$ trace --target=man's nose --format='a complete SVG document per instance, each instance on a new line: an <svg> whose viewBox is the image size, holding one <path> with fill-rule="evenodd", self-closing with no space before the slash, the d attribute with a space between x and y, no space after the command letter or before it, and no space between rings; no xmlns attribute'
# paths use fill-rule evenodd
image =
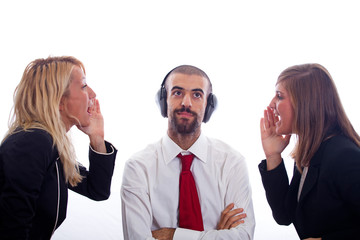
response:
<svg viewBox="0 0 360 240"><path fill-rule="evenodd" d="M182 105L185 107L191 107L192 105L191 101L191 97L190 94L185 94L183 98Z"/></svg>

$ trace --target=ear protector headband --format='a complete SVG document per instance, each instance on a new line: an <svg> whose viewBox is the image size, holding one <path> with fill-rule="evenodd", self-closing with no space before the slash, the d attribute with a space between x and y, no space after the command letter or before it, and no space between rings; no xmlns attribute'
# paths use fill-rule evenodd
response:
<svg viewBox="0 0 360 240"><path fill-rule="evenodd" d="M167 92L165 87L165 83L168 77L177 67L173 69L166 75L161 84L161 88L158 91L156 95L156 101L160 109L161 115L166 118L167 116ZM204 123L208 122L212 114L215 110L217 106L217 99L215 95L211 93L210 93L207 99L207 104L205 110L203 121Z"/></svg>

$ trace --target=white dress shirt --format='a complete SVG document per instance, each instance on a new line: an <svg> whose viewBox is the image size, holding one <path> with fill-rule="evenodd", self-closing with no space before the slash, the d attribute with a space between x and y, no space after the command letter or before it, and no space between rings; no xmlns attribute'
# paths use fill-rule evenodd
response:
<svg viewBox="0 0 360 240"><path fill-rule="evenodd" d="M201 134L197 141L187 151L183 150L166 135L158 142L149 146L142 151L135 154L127 161L124 170L122 186L121 190L123 231L125 240L153 239L151 231L163 228L176 228L174 239L244 239L248 240L253 238L255 223L251 192L246 163L243 156L226 144L218 140L208 138ZM181 152L192 152L195 156L191 168L197 187L205 231L188 230L178 227L179 179L181 168L181 160L176 157ZM236 208L243 208L247 216L242 224L229 230L216 230L222 212L229 203L234 203Z"/></svg>

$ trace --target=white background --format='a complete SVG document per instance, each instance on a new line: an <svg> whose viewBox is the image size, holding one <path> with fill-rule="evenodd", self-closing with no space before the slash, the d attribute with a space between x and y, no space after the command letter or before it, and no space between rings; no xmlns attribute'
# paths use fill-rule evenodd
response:
<svg viewBox="0 0 360 240"><path fill-rule="evenodd" d="M290 65L314 62L324 65L331 73L336 83L345 109L355 128L359 131L360 125L359 67L360 43L359 27L360 15L356 1L277 0L229 1L166 0L98 1L73 0L53 1L14 1L0 2L0 136L5 134L12 105L13 93L27 64L35 59L50 56L72 55L84 62L86 68L88 84L96 91L106 123L106 139L114 144L119 150L117 158L110 200L102 202L94 202L70 192L67 218L52 239L122 239L121 211L119 194L124 163L134 153L142 149L148 144L156 141L166 133L167 119L162 118L153 99L163 78L170 69L181 64L190 64L201 68L208 74L213 84L213 90L219 101L219 106L212 119L202 127L206 135L221 139L234 147L246 157L252 186L256 221L255 240L297 239L294 228L276 225L265 197L257 167L263 156L259 131L259 121L265 108L274 94L274 84L280 72ZM71 133L80 163L87 164L88 139L74 127ZM292 143L284 155L290 178L293 162L288 156Z"/></svg>

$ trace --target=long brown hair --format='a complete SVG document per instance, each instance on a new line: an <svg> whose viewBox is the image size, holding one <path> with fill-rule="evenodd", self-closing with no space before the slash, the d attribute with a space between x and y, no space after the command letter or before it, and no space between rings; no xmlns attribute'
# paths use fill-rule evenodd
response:
<svg viewBox="0 0 360 240"><path fill-rule="evenodd" d="M14 96L14 111L7 134L3 141L18 129L27 130L36 128L45 130L52 136L54 147L57 147L63 167L66 180L73 186L77 185L82 179L79 173L78 165L72 143L67 135L65 126L61 118L59 108L60 100L68 90L71 79L71 73L74 67L78 66L85 72L84 66L80 61L73 57L67 56L62 57L49 57L45 59L36 59L29 64L24 71L22 78L15 91Z"/></svg>
<svg viewBox="0 0 360 240"><path fill-rule="evenodd" d="M356 145L360 146L360 138L354 129L347 116L341 103L336 87L332 78L328 71L322 66L318 64L304 64L290 67L286 69L279 75L277 83L281 83L290 95L295 115L294 119L293 129L298 138L295 147L292 152L292 156L295 160L300 171L302 167L307 166L322 142L329 137L340 134L344 135L353 141Z"/></svg>

